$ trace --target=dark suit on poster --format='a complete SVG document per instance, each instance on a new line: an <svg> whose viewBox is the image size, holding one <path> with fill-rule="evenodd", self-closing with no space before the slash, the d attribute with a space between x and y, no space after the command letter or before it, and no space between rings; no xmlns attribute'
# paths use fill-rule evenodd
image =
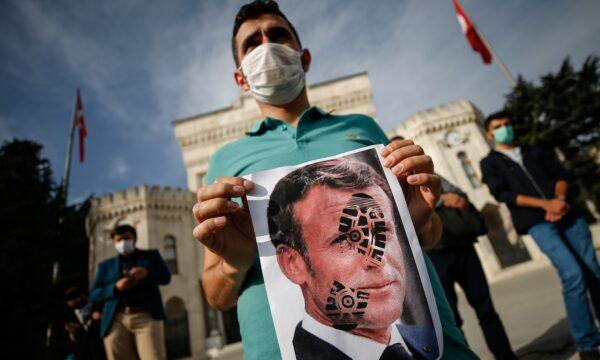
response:
<svg viewBox="0 0 600 360"><path fill-rule="evenodd" d="M306 330L302 326L302 322L299 322L296 327L293 340L294 349L297 360L329 359L334 360L350 360L352 359L335 346ZM423 328L415 326L398 324L397 327L405 342L412 354L412 359L428 360L432 360L437 358L439 354L435 332L433 328Z"/></svg>

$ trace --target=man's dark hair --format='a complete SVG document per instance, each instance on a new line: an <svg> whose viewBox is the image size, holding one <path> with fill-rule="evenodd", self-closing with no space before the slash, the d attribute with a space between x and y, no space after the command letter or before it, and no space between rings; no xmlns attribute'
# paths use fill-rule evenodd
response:
<svg viewBox="0 0 600 360"><path fill-rule="evenodd" d="M238 11L235 18L231 43L233 55L236 66L241 65L237 55L236 46L236 40L235 38L242 24L247 20L256 19L265 14L273 14L279 16L285 20L289 26L299 45L302 48L299 37L294 27L284 14L280 10L278 5L275 1L269 0L254 0L252 2L242 6Z"/></svg>
<svg viewBox="0 0 600 360"><path fill-rule="evenodd" d="M117 235L123 236L124 235L128 232L132 233L135 239L137 239L137 233L134 227L128 224L123 224L121 225L116 225L110 234L111 239L112 239Z"/></svg>
<svg viewBox="0 0 600 360"><path fill-rule="evenodd" d="M271 240L276 249L282 243L298 251L302 256L310 271L312 271L300 225L295 222L293 210L294 205L306 195L312 186L323 185L336 189L346 190L351 189L363 189L374 186L379 186L391 200L392 196L388 185L383 176L366 163L342 158L315 163L295 170L279 180L271 194L267 211L269 232Z"/></svg>
<svg viewBox="0 0 600 360"><path fill-rule="evenodd" d="M499 119L508 118L510 121L510 113L506 110L501 110L488 115L484 120L484 128L486 132L489 130L489 126L492 121L495 120Z"/></svg>

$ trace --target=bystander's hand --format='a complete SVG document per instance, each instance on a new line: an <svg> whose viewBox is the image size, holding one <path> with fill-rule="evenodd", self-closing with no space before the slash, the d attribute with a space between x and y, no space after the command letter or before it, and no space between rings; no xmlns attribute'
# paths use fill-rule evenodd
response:
<svg viewBox="0 0 600 360"><path fill-rule="evenodd" d="M566 215L570 208L569 204L565 200L557 199L552 199L546 201L544 208L546 211L545 220L551 222L558 222Z"/></svg>
<svg viewBox="0 0 600 360"><path fill-rule="evenodd" d="M138 282L137 279L130 277L124 277L117 281L118 282L114 285L119 291L123 291L131 288L137 285Z"/></svg>
<svg viewBox="0 0 600 360"><path fill-rule="evenodd" d="M425 154L421 146L417 145L411 140L398 140L390 143L380 152L384 160L384 166L391 169L398 178L403 190L415 229L424 248L429 248L435 245L441 234L441 223L435 214L434 209L440 197L441 191L441 180L439 176L434 174L434 166L431 157Z"/></svg>
<svg viewBox="0 0 600 360"><path fill-rule="evenodd" d="M252 265L256 248L255 236L245 196L255 186L252 182L239 177L223 177L217 179L213 184L200 188L197 194L198 201L193 208L193 212L199 224L193 231L193 236L211 251L222 259L221 268L228 275L244 274ZM243 207L230 199L240 197L243 201Z"/></svg>
<svg viewBox="0 0 600 360"><path fill-rule="evenodd" d="M443 206L460 209L461 210L465 210L467 209L469 204L468 203L465 197L459 194L451 193L446 193L441 195L442 202Z"/></svg>
<svg viewBox="0 0 600 360"><path fill-rule="evenodd" d="M78 323L72 322L66 322L64 326L65 330L70 333L73 334L80 330L81 328L81 327Z"/></svg>
<svg viewBox="0 0 600 360"><path fill-rule="evenodd" d="M148 274L148 272L146 268L142 267L134 267L129 271L129 275L135 279L138 280L142 280L146 278Z"/></svg>

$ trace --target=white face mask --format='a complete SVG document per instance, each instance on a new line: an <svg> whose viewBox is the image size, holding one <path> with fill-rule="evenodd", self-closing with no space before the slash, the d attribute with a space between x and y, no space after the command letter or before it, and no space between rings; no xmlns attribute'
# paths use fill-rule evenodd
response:
<svg viewBox="0 0 600 360"><path fill-rule="evenodd" d="M302 53L284 45L273 43L266 43L257 47L248 55L243 60L240 67L254 97L259 101L275 105L281 105L289 103L295 99L305 86L305 73L302 66L301 57Z"/></svg>
<svg viewBox="0 0 600 360"><path fill-rule="evenodd" d="M132 253L135 249L135 247L134 240L128 239L124 240L122 240L115 243L115 248L119 254L124 255L126 255Z"/></svg>

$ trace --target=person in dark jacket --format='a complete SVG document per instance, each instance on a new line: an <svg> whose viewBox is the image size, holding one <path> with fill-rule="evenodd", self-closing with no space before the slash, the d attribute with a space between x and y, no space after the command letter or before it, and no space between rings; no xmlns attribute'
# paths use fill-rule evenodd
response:
<svg viewBox="0 0 600 360"><path fill-rule="evenodd" d="M166 359L163 319L165 315L158 285L167 285L170 281L171 275L165 263L157 250L142 250L135 247L137 236L135 229L129 225L119 225L113 230L111 237L119 254L100 263L91 291L91 300L95 303L104 303L101 331L108 359L138 359Z"/></svg>
<svg viewBox="0 0 600 360"><path fill-rule="evenodd" d="M463 321L458 310L455 283L459 284L465 293L468 301L475 311L482 329L487 346L496 359L516 359L502 323L494 307L485 275L480 261L473 245L477 240L477 236L484 235L487 231L483 218L470 202L464 192L442 177L442 195L436 211L442 222L443 229L442 238L435 248L427 252L438 274L448 300L453 311L457 326L461 329Z"/></svg>
<svg viewBox="0 0 600 360"><path fill-rule="evenodd" d="M88 300L86 295L82 289L76 286L68 288L65 292L66 305L70 311L68 321L63 325L69 336L72 359L79 360L103 360L106 358L104 349L100 335L100 324L101 314L98 310L97 306Z"/></svg>
<svg viewBox="0 0 600 360"><path fill-rule="evenodd" d="M574 341L582 359L600 359L600 354L596 348L600 343L600 335L588 303L587 293L590 293L596 316L600 313L600 268L594 250L591 233L588 226L574 202L578 190L570 182L572 178L559 162L555 155L536 146L518 145L514 140L514 131L511 125L508 112L498 112L487 117L484 124L487 138L494 143L494 148L480 163L483 179L494 197L508 206L515 228L519 234L530 234L541 250L549 257L561 280L569 324Z"/></svg>

